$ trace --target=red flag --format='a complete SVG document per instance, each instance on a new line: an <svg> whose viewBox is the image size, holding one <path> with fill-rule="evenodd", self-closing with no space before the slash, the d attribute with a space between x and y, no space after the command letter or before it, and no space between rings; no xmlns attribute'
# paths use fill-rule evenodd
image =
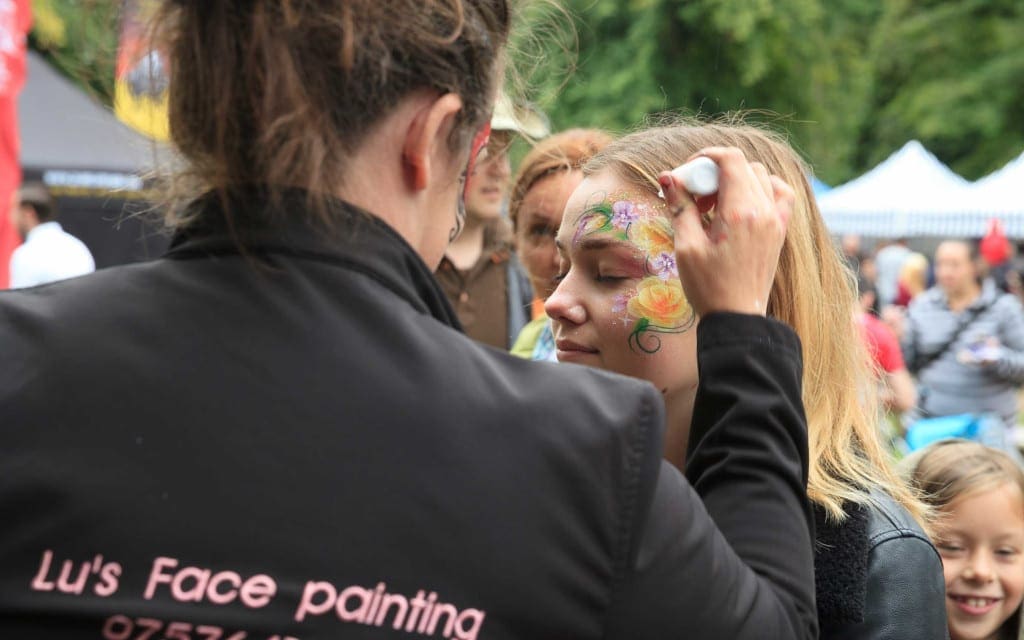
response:
<svg viewBox="0 0 1024 640"><path fill-rule="evenodd" d="M22 242L11 222L9 213L15 192L21 182L19 134L17 120L17 96L25 80L27 34L31 25L31 0L0 0L0 288L7 288L9 284L9 265L11 253Z"/></svg>
<svg viewBox="0 0 1024 640"><path fill-rule="evenodd" d="M988 226L986 234L980 242L980 252L982 256L990 266L999 266L1006 262L1011 256L1011 248L1010 243L1005 233L1002 223L999 219L989 219Z"/></svg>

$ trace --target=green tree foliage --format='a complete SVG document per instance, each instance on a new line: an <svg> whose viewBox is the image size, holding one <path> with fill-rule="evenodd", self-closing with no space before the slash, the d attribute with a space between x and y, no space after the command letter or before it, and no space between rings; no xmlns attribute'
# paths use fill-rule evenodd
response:
<svg viewBox="0 0 1024 640"><path fill-rule="evenodd" d="M32 4L34 20L33 29L30 35L30 46L44 54L55 66L103 103L110 105L113 99L114 75L119 29L120 0L33 0Z"/></svg>
<svg viewBox="0 0 1024 640"><path fill-rule="evenodd" d="M592 0L571 0L569 4L579 41L578 70L564 83L557 74L543 86L555 128L577 125L607 127L616 131L633 125L649 114L670 110L711 115L737 110L768 111L775 126L789 130L793 143L805 153L821 174L841 178L853 172L850 166L870 89L870 67L862 55L876 2L836 0L826 12L822 0L630 0L626 2L596 2ZM562 64L564 56L550 55L551 65ZM752 119L764 119L765 115L753 114Z"/></svg>
<svg viewBox="0 0 1024 640"><path fill-rule="evenodd" d="M553 68L539 83L541 104L549 109L555 128L579 125L623 130L656 111L678 111L711 115L739 109L766 110L778 114L773 125L789 131L791 140L826 182L843 182L866 170L911 139L918 138L965 176L973 178L1001 166L1024 148L1024 3L1014 0L734 0L566 0L573 22L563 28L578 32L578 67L567 81ZM565 63L565 56L556 49L542 59L552 68Z"/></svg>
<svg viewBox="0 0 1024 640"><path fill-rule="evenodd" d="M1024 145L1024 4L1018 0L893 0L888 2L877 32L873 55L877 76L871 119L865 125L860 163L873 163L888 150L909 138L918 138L956 171L971 179L996 169L1020 153Z"/></svg>

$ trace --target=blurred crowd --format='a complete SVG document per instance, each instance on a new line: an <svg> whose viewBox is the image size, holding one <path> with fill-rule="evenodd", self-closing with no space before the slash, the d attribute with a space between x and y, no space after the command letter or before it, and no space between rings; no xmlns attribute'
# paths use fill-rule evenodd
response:
<svg viewBox="0 0 1024 640"><path fill-rule="evenodd" d="M1019 419L1021 386L1024 382L1024 320L1021 281L1024 265L1017 246L1008 239L996 219L982 238L943 239L911 248L906 239L879 242L868 252L857 235L844 236L840 242L844 259L857 276L863 324L873 356L882 377L887 408L891 411L898 449L907 450L906 431L916 426L954 425L955 421L920 423L922 419L960 416L961 425L971 425L973 434L1017 457L1022 440Z"/></svg>

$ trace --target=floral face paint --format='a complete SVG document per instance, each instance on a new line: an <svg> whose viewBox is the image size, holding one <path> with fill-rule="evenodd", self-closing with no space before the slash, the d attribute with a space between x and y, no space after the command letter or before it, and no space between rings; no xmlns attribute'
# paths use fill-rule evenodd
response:
<svg viewBox="0 0 1024 640"><path fill-rule="evenodd" d="M570 196L557 237L560 281L544 307L551 318L557 357L561 361L583 364L651 381L665 393L684 392L679 398L691 394L697 383L696 348L695 315L683 293L675 257L673 233L664 202L653 194L639 193L627 186L611 171L586 177Z"/></svg>
<svg viewBox="0 0 1024 640"><path fill-rule="evenodd" d="M586 238L608 236L634 247L636 257L643 268L643 278L627 293L619 294L614 298L612 312L622 314L623 325L632 326L628 341L631 348L651 355L661 348L661 339L657 334L684 332L693 326L695 318L692 308L686 299L681 285L675 255L672 226L665 216L664 203L650 204L627 192L607 194L598 192L592 195L591 200L574 222L573 244L577 245Z"/></svg>

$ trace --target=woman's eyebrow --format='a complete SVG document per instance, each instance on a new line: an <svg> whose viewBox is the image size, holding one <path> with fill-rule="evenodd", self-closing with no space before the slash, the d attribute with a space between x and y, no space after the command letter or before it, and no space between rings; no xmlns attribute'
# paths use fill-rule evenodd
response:
<svg viewBox="0 0 1024 640"><path fill-rule="evenodd" d="M626 249L635 250L636 248L631 242L619 239L599 237L585 237L574 243L573 246L577 251L595 251L609 249ZM560 239L556 237L555 242L556 248L563 253L567 252L566 244Z"/></svg>
<svg viewBox="0 0 1024 640"><path fill-rule="evenodd" d="M575 244L579 251L594 251L607 249L628 248L633 249L634 247L630 242L618 239L603 237L586 237L581 239Z"/></svg>

